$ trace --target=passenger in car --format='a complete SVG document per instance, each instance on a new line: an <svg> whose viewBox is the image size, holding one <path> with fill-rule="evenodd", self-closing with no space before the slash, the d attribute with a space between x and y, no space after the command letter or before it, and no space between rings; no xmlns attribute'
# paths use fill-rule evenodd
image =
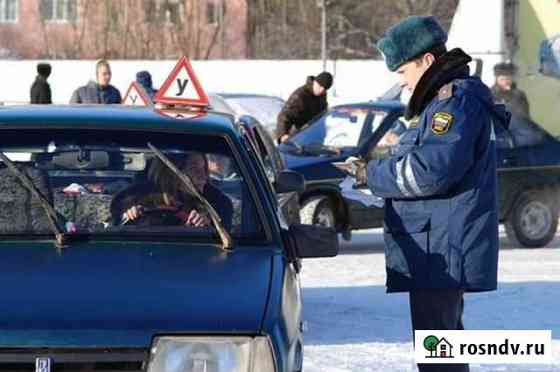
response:
<svg viewBox="0 0 560 372"><path fill-rule="evenodd" d="M130 221L138 221L151 215L149 225L171 225L182 224L188 226L204 227L211 225L211 220L204 208L189 192L183 182L165 165L159 159L155 158L150 165L147 174L148 182L134 185L122 191L115 196L111 209L114 223L126 223ZM226 229L231 230L233 209L231 200L218 189L209 183L210 175L208 161L205 155L199 152L190 152L178 160L172 159L181 171L185 173L192 181L197 190L218 212Z"/></svg>

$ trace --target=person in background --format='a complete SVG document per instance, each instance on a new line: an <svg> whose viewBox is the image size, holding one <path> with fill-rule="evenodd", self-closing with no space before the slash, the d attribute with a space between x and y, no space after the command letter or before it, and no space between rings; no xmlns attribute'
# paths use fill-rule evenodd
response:
<svg viewBox="0 0 560 372"><path fill-rule="evenodd" d="M46 63L39 63L37 66L37 72L38 74L30 89L30 104L52 104L51 90L50 86L47 80L50 75L52 70L50 64Z"/></svg>
<svg viewBox="0 0 560 372"><path fill-rule="evenodd" d="M515 80L515 75L517 71L517 67L512 63L507 62L503 63L499 63L494 66L495 82L491 89L495 103L505 104L508 110L514 114L515 114L525 118L530 118L530 112L529 103L525 93L517 87Z"/></svg>
<svg viewBox="0 0 560 372"><path fill-rule="evenodd" d="M90 81L87 85L77 88L72 95L70 102L72 104L121 104L121 95L119 90L110 84L112 75L109 63L105 60L99 60L96 65L96 82Z"/></svg>
<svg viewBox="0 0 560 372"><path fill-rule="evenodd" d="M153 88L152 78L151 74L147 71L143 70L145 71L139 71L136 75L136 82L140 84L144 89L148 95L152 100L157 92L157 90Z"/></svg>
<svg viewBox="0 0 560 372"><path fill-rule="evenodd" d="M277 120L277 141L280 143L287 141L289 137L295 134L306 124L319 114L323 112L328 108L327 91L333 84L333 76L327 72L323 72L315 77L310 75L307 79L306 84L296 89L291 95L279 114Z"/></svg>

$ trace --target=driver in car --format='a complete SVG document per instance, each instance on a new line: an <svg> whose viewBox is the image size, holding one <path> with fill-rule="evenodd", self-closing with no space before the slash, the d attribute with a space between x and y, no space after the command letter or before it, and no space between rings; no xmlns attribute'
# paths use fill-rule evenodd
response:
<svg viewBox="0 0 560 372"><path fill-rule="evenodd" d="M126 224L130 221L137 223L142 219L149 219L148 225L177 225L181 224L186 226L205 227L211 225L211 220L201 204L189 193L187 188L181 180L162 162L158 158L154 158L149 168L147 176L149 182L135 185L120 192L114 199L112 210L114 216ZM191 179L198 192L210 203L219 214L226 229L231 230L233 208L231 200L218 189L209 183L210 176L208 161L205 155L199 152L189 152L182 158L174 161L178 168Z"/></svg>

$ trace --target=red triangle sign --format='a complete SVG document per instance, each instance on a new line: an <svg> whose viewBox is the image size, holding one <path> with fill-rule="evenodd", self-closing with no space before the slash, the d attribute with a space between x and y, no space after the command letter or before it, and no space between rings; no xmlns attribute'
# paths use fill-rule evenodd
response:
<svg viewBox="0 0 560 372"><path fill-rule="evenodd" d="M154 98L154 102L166 104L205 107L209 105L209 99L197 78L188 59L184 56L181 57L173 70L156 94Z"/></svg>
<svg viewBox="0 0 560 372"><path fill-rule="evenodd" d="M168 117L174 119L186 120L201 117L205 115L205 111L201 111L195 112L196 111L191 111L168 109L155 109L155 112L159 113L160 115Z"/></svg>
<svg viewBox="0 0 560 372"><path fill-rule="evenodd" d="M149 96L144 89L140 84L136 82L132 82L129 87L126 93L122 102L124 105L141 106L147 106L152 104L151 100Z"/></svg>

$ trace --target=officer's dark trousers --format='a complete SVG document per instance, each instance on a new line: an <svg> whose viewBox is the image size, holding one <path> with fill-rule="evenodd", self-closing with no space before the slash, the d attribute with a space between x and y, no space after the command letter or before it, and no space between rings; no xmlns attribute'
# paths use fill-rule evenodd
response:
<svg viewBox="0 0 560 372"><path fill-rule="evenodd" d="M464 290L448 289L442 290L416 290L410 292L410 303L412 326L413 330L463 330L462 316L464 303L463 298ZM420 372L468 372L469 368L468 364L418 364L418 368Z"/></svg>

